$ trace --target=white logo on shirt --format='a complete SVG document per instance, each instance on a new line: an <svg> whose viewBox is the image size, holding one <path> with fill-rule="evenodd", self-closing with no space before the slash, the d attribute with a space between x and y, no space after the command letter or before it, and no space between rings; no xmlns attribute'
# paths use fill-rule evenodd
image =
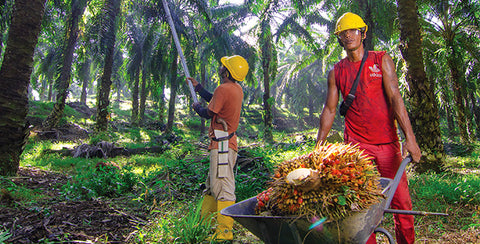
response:
<svg viewBox="0 0 480 244"><path fill-rule="evenodd" d="M378 64L374 64L374 65L369 67L369 68L372 73L371 72L370 77L382 77L382 75L381 71L377 65Z"/></svg>
<svg viewBox="0 0 480 244"><path fill-rule="evenodd" d="M378 64L375 64L372 66L368 68L373 72L376 73L380 72L380 70L377 65Z"/></svg>

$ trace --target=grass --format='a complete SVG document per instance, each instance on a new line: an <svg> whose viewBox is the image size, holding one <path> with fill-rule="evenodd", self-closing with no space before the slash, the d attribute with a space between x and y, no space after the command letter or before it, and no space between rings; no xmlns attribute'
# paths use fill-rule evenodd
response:
<svg viewBox="0 0 480 244"><path fill-rule="evenodd" d="M135 237L135 242L140 243L193 243L210 242L206 239L211 236L212 222L204 221L212 216L208 216L204 219L201 217L200 212L201 201L197 201L197 203L191 202L182 203L178 205L173 205L168 207L169 210L165 212L159 211L152 212L153 220L149 224L139 229L139 230ZM194 208L188 207L195 204Z"/></svg>
<svg viewBox="0 0 480 244"><path fill-rule="evenodd" d="M45 119L46 119L50 112L53 110L54 102L45 102L33 101L29 101L29 105L30 107L28 116L35 119L43 121ZM72 108L70 106L66 105L64 109L64 117L60 120L60 124L65 124L66 122L70 122L79 123L79 119L83 117L83 115Z"/></svg>
<svg viewBox="0 0 480 244"><path fill-rule="evenodd" d="M118 146L133 148L160 145L162 133L160 130L120 126L115 130L104 133L92 135L89 140L73 142L60 142L38 141L34 138L30 138L21 159L21 165L25 167L36 167L69 174L72 178L62 189L64 200L105 198L110 199L122 197L128 199L128 204L144 210L148 213L149 221L147 225L139 226L133 238L135 243L192 243L207 242L206 238L210 233L211 226L203 225L198 213L203 184L208 172L208 155L206 150L199 150L198 141L208 145L208 139L199 132L201 121L196 117L189 117L187 113L183 113L182 125L174 128L174 134L178 137L179 141L170 145L169 149L162 154L149 154L109 159L121 167L117 170L97 170L94 165L106 159L89 159L65 157L58 154L48 154L47 150L58 150L64 147L72 148L82 143L95 144L103 140L112 141ZM456 226L460 229L478 228L480 224L480 179L476 170L480 167L480 145L479 141L467 146L451 144L446 160L448 164L443 174L421 174L409 173L410 188L413 199L414 210L450 213L450 217L416 217L417 233L428 238L439 238ZM237 167L236 182L237 202L249 198L264 190L276 165L285 160L309 153L315 145L316 127L294 133L282 131L274 131L275 144L268 145L261 141L263 126L261 120L260 109L251 108L244 111L239 129L240 156L254 159L251 164ZM13 183L5 178L0 178L1 188L6 189L21 202L32 204L42 201L45 197L42 193ZM115 104L112 119L119 122L129 121L130 112L120 104ZM32 116L45 117L53 104L36 102L32 105L37 108ZM259 242L256 238L249 236L244 228L236 224L236 235L243 242ZM10 236L10 230L0 229L0 241ZM393 232L393 224L388 215L383 224ZM66 109L68 119L75 123L75 113ZM284 111L286 118L293 116Z"/></svg>
<svg viewBox="0 0 480 244"><path fill-rule="evenodd" d="M9 230L2 230L4 229L3 226L1 231L0 229L0 242L1 244L5 243L5 241L9 239L12 235L13 234L10 234Z"/></svg>
<svg viewBox="0 0 480 244"><path fill-rule="evenodd" d="M428 174L416 175L410 179L410 185L414 190L414 194L417 198L422 199L426 202L430 202L432 204L422 204L423 207L427 207L427 209L438 209L435 205L440 203L451 204L463 204L461 205L472 204L476 205L480 204L480 192L477 191L480 189L480 178L476 175L462 175L447 173L442 174Z"/></svg>
<svg viewBox="0 0 480 244"><path fill-rule="evenodd" d="M82 172L74 176L72 180L62 187L62 194L66 200L90 200L103 197L115 198L127 193L132 192L133 188L138 184L138 177L135 173L131 171L130 167L125 167L121 169L105 166L107 167L100 167Z"/></svg>
<svg viewBox="0 0 480 244"><path fill-rule="evenodd" d="M17 201L21 204L25 205L29 205L48 198L48 196L44 195L41 190L35 189L31 189L25 186L16 184L8 178L4 177L0 177L0 189L2 190L1 195L4 198L9 196Z"/></svg>

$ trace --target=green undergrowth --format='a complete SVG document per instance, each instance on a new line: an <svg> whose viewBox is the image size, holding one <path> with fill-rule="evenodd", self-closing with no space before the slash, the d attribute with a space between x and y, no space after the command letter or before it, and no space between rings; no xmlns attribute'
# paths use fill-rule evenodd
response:
<svg viewBox="0 0 480 244"><path fill-rule="evenodd" d="M476 169L480 168L480 141L476 141L468 145L466 145L451 143L446 143L445 148L447 155L448 155L445 161L446 165L445 165L448 170L449 168L456 169L461 169L472 168Z"/></svg>
<svg viewBox="0 0 480 244"><path fill-rule="evenodd" d="M119 104L114 104L112 119L116 126L105 133L91 134L90 138L73 142L60 142L40 141L30 137L22 155L21 166L38 168L67 174L71 177L61 189L61 200L115 199L120 198L144 211L149 221L145 226L138 226L138 230L134 237L136 243L207 243L206 236L211 235L210 226L202 224L198 214L200 201L208 173L209 155L205 147L209 142L208 136L200 133L201 121L197 116L192 117L184 111L182 121L177 123L173 130L173 137L165 137L161 131L152 127L133 127L128 125L130 111ZM449 213L451 217L415 217L419 226L427 225L431 231L448 229L444 226L458 224L461 229L479 225L480 181L476 171L480 166L480 143L476 142L466 146L451 143L447 145L446 172L441 174L409 174L410 191L412 196L414 210ZM260 108L252 107L242 111L242 122L237 131L239 135L239 160L246 159L235 168L237 202L253 197L267 188L276 166L282 162L311 152L315 145L317 128L299 130L295 128L291 131L274 131L274 143L268 145L262 141L263 125ZM101 141L114 142L117 147L138 148L166 145L164 153L133 155L129 157L121 156L107 159L97 158L74 158L55 153L48 153L49 150L71 149L83 143L95 144ZM40 192L28 189L24 186L13 184L11 180L0 178L1 188L8 190L21 203L35 204L44 200L46 196ZM35 116L45 117L52 105L37 103ZM99 168L96 164L112 162L119 168ZM0 228L0 239L12 232ZM292 114L279 110L284 118L290 118ZM74 119L75 115L67 111L67 119ZM153 123L152 117L148 117L147 125ZM386 226L391 226L392 222L385 221Z"/></svg>
<svg viewBox="0 0 480 244"><path fill-rule="evenodd" d="M10 201L13 203L18 203L22 205L30 205L42 200L49 198L46 194L39 189L32 189L26 186L19 184L14 183L10 178L6 177L0 177L0 188L1 190L0 195L0 199L5 199L5 201L0 201L2 203L7 203Z"/></svg>
<svg viewBox="0 0 480 244"><path fill-rule="evenodd" d="M137 175L133 172L132 172L130 167L125 167L121 169L111 166L101 166L81 172L73 177L71 181L67 182L62 188L61 192L66 200L89 200L101 197L115 198L131 192L138 183Z"/></svg>
<svg viewBox="0 0 480 244"><path fill-rule="evenodd" d="M440 174L435 174L427 174L415 175L410 178L410 185L413 195L415 195L417 199L422 199L422 208L426 208L427 211L437 211L442 209L442 207L448 204L475 205L480 204L480 192L477 190L480 189L480 178L476 175L472 174L470 175L452 174L448 173Z"/></svg>
<svg viewBox="0 0 480 244"><path fill-rule="evenodd" d="M176 203L168 206L162 211L152 211L152 220L146 225L139 229L135 237L135 242L138 243L215 243L208 240L212 233L212 228L216 222L206 220L213 218L213 214L204 218L201 217L200 212L201 200L195 200L193 201Z"/></svg>
<svg viewBox="0 0 480 244"><path fill-rule="evenodd" d="M28 116L34 119L34 120L38 120L42 121L46 119L49 114L53 109L55 103L53 102L45 102L33 101L29 101L29 111ZM79 119L84 117L83 115L67 105L65 105L64 111L64 115L60 121L60 124L64 124L67 122L73 122L71 123L77 122L77 123L81 120Z"/></svg>

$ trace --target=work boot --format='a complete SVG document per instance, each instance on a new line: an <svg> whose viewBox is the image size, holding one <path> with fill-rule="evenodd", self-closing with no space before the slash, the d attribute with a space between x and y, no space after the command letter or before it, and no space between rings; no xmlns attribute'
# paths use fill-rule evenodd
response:
<svg viewBox="0 0 480 244"><path fill-rule="evenodd" d="M234 201L217 201L217 222L218 224L216 229L215 238L218 241L224 241L233 240L233 234L232 230L234 221L233 218L220 214L221 210L234 204Z"/></svg>
<svg viewBox="0 0 480 244"><path fill-rule="evenodd" d="M215 214L217 210L217 203L215 199L212 195L208 195L208 194L203 197L203 199L201 209L201 213L200 211L201 216L204 221L208 221L209 218L210 220L210 222L209 223L211 227L213 227L215 219Z"/></svg>

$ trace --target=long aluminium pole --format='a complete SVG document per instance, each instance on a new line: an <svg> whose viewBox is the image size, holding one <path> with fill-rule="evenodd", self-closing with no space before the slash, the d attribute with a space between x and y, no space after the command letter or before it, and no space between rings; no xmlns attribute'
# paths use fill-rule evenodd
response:
<svg viewBox="0 0 480 244"><path fill-rule="evenodd" d="M172 36L173 36L177 51L178 51L186 77L191 77L189 73L180 43L177 34L169 8L167 3L166 0L162 0L165 12L166 12L168 21L172 32ZM192 83L189 81L188 83L190 92L193 99L196 104L198 101L197 97L194 90Z"/></svg>

